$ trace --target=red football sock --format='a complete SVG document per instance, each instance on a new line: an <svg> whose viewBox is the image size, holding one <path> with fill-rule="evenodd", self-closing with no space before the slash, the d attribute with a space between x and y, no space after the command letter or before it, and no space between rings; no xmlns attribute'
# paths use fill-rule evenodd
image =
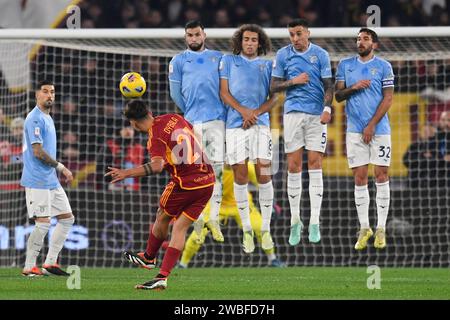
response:
<svg viewBox="0 0 450 320"><path fill-rule="evenodd" d="M159 274L160 274L166 277L169 275L171 271L175 266L181 254L181 251L177 249L172 247L168 247L164 256L160 270Z"/></svg>
<svg viewBox="0 0 450 320"><path fill-rule="evenodd" d="M154 259L157 253L165 239L159 239L155 237L152 231L150 231L150 233L149 237L147 241L147 246L145 254L147 258L151 260Z"/></svg>

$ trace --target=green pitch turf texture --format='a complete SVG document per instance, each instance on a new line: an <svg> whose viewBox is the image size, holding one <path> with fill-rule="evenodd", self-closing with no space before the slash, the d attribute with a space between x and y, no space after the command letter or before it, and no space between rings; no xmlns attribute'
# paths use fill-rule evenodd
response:
<svg viewBox="0 0 450 320"><path fill-rule="evenodd" d="M318 299L450 299L450 270L430 268L381 268L381 289L367 289L367 280L370 275L366 268L326 267L290 267L288 268L205 268L175 269L168 281L168 289L156 292L134 289L134 285L145 282L153 277L158 272L135 268L105 268L81 268L81 290L68 290L66 284L67 278L53 277L28 278L21 276L19 268L9 269L0 268L0 299L30 299L34 300L45 299L87 299L121 299L148 299L152 300L165 299L190 300L194 299L235 300L281 299L285 300Z"/></svg>

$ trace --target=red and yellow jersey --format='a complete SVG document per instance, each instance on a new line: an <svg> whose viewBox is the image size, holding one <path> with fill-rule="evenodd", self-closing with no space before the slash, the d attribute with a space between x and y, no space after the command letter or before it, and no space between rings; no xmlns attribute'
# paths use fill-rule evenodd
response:
<svg viewBox="0 0 450 320"><path fill-rule="evenodd" d="M201 144L196 138L194 134L192 125L181 116L176 114L168 114L155 117L152 127L149 131L149 139L147 145L148 150L152 159L159 157L165 161L164 168L171 174L173 181L179 185L182 189L190 190L204 188L214 184L215 178L213 169L205 153L203 152Z"/></svg>

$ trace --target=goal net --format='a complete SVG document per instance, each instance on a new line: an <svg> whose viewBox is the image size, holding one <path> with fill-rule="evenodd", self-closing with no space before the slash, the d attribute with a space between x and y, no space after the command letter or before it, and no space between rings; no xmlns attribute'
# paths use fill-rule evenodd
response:
<svg viewBox="0 0 450 320"><path fill-rule="evenodd" d="M40 79L54 80L56 88L56 104L52 111L58 137L58 157L74 174L74 181L69 185L63 184L77 220L60 255L62 265L110 267L129 266L122 259L123 250L144 250L150 224L154 221L159 197L169 177L165 174L136 180L129 179L113 188L103 176L108 166L132 167L147 162L146 136L132 131L120 113L125 102L118 89L118 81L125 72L134 71L141 73L146 80L148 89L143 98L148 101L155 115L179 111L170 98L168 88L168 63L174 55L185 49L182 29L160 30L53 30L44 36L30 30L0 30L0 266L22 266L25 259L26 240L34 225L27 220L24 191L19 185L22 166L21 151L23 118L35 106L34 89ZM446 125L441 113L450 111L450 28L384 28L379 30L381 45L378 54L392 63L395 75L395 99L389 114L392 130L392 143L390 175L391 201L387 227L387 248L377 252L371 243L366 251L358 252L353 249L359 227L354 201L354 182L345 157L345 124L344 103L333 102L334 112L332 121L328 126L329 137L324 165L324 195L321 214L321 244L310 244L304 231L301 243L293 248L288 244L290 217L286 188L287 173L285 156L283 150L282 95L271 113L274 147L274 173L275 205L271 227L278 257L290 266L314 265L353 266L376 264L382 266L449 267L450 217L450 161L449 140L441 140L450 135L450 119ZM244 254L241 244L242 233L231 217L222 227L226 241L221 244L214 242L210 234L188 267L266 266L269 260L259 246L252 255ZM338 60L355 54L357 28L338 29L311 29L311 40L329 51L334 75ZM207 31L207 48L230 52L229 41L234 29L211 30ZM309 220L308 170L303 167L303 190L301 202L301 217L307 228ZM289 42L286 29L267 29L275 49L268 58L272 58L277 50ZM373 229L376 223L375 186L372 173L368 183L371 197L370 220ZM258 207L257 187L250 190Z"/></svg>

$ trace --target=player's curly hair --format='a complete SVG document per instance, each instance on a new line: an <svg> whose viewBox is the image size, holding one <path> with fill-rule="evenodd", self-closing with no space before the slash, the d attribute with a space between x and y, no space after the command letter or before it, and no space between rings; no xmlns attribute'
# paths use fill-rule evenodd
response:
<svg viewBox="0 0 450 320"><path fill-rule="evenodd" d="M149 111L146 104L141 100L132 100L126 104L125 108L122 112L123 115L129 120L140 120L146 118L148 115Z"/></svg>
<svg viewBox="0 0 450 320"><path fill-rule="evenodd" d="M270 39L263 29L259 25L253 24L243 24L233 35L231 41L231 47L234 55L240 54L242 51L242 44L243 34L245 31L249 31L254 32L258 34L258 49L257 53L259 57L261 55L265 55L271 51L272 45Z"/></svg>

